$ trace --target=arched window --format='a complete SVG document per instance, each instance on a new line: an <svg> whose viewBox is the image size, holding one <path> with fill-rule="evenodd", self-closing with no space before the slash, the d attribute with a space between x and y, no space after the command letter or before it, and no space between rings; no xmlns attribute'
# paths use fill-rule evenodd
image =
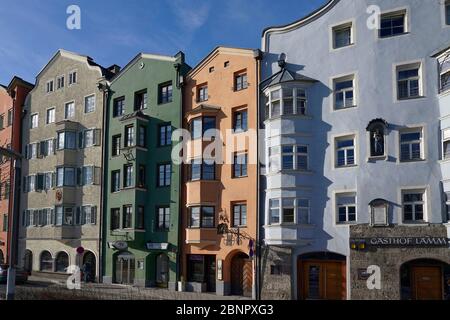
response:
<svg viewBox="0 0 450 320"><path fill-rule="evenodd" d="M386 155L386 148L385 137L387 134L387 122L382 119L375 119L368 124L367 131L369 132L370 146L370 157L382 157Z"/></svg>
<svg viewBox="0 0 450 320"><path fill-rule="evenodd" d="M62 272L60 273L66 272L69 265L69 259L68 254L64 252L61 252L57 254L57 255L55 263L56 267L56 272Z"/></svg>
<svg viewBox="0 0 450 320"><path fill-rule="evenodd" d="M53 259L49 251L44 251L41 253L40 260L40 271L48 272L52 272L53 270Z"/></svg>

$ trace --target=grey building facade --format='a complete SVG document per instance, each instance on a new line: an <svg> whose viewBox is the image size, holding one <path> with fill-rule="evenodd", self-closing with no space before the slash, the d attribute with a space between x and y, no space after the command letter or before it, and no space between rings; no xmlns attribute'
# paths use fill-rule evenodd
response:
<svg viewBox="0 0 450 320"><path fill-rule="evenodd" d="M446 154L449 120L447 48L450 44L450 10L448 1L331 0L307 17L288 25L264 30L262 40L263 57L260 110L263 117L261 128L265 130L265 164L262 168L261 197L261 298L329 299L449 299L449 269L450 257L448 245L449 219L446 192L450 191Z"/></svg>
<svg viewBox="0 0 450 320"><path fill-rule="evenodd" d="M98 279L99 271L101 208L102 153L103 119L104 109L103 94L97 86L99 80L111 77L116 68L106 69L93 62L92 58L63 50L59 50L36 77L36 86L29 94L25 103L22 130L22 142L24 158L22 169L21 217L19 235L19 260L25 269L31 272L60 273L74 272L72 265L81 267L86 264L92 280Z"/></svg>

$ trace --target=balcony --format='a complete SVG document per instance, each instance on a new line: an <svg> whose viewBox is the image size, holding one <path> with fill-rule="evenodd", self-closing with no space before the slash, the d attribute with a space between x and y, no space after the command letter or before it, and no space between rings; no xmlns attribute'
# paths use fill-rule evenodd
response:
<svg viewBox="0 0 450 320"><path fill-rule="evenodd" d="M193 229L188 228L186 231L186 243L197 247L201 249L211 245L215 245L218 243L218 239L217 230L214 228L209 229L203 228L191 228Z"/></svg>

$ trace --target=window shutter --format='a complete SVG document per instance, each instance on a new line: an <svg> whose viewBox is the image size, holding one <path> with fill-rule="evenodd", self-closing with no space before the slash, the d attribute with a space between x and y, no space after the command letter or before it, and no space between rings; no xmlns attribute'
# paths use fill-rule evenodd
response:
<svg viewBox="0 0 450 320"><path fill-rule="evenodd" d="M99 167L94 167L93 170L94 171L93 174L94 175L93 179L93 183L96 185L100 185L101 183L101 168Z"/></svg>
<svg viewBox="0 0 450 320"><path fill-rule="evenodd" d="M81 224L84 225L86 224L86 216L85 212L84 207L80 207L79 209L81 210Z"/></svg>
<svg viewBox="0 0 450 320"><path fill-rule="evenodd" d="M91 206L91 224L95 225L97 221L97 206L93 206L92 208Z"/></svg>
<svg viewBox="0 0 450 320"><path fill-rule="evenodd" d="M51 211L51 220L50 224L53 225L55 225L55 211L54 209L50 209Z"/></svg>
<svg viewBox="0 0 450 320"><path fill-rule="evenodd" d="M100 146L101 144L101 130L99 129L95 129L94 132L94 145L96 146Z"/></svg>
<svg viewBox="0 0 450 320"><path fill-rule="evenodd" d="M82 224L81 217L81 207L77 207L76 209L75 224L75 225L79 225Z"/></svg>
<svg viewBox="0 0 450 320"><path fill-rule="evenodd" d="M36 176L36 189L37 191L44 190L44 174L40 173L39 172Z"/></svg>
<svg viewBox="0 0 450 320"><path fill-rule="evenodd" d="M83 149L84 147L84 132L82 131L78 133L78 143L79 149Z"/></svg>
<svg viewBox="0 0 450 320"><path fill-rule="evenodd" d="M54 172L51 173L52 176L51 181L52 187L53 189L56 185L56 173Z"/></svg>
<svg viewBox="0 0 450 320"><path fill-rule="evenodd" d="M56 154L57 144L57 140L55 139L53 139L53 149L52 147L53 151L53 154Z"/></svg>
<svg viewBox="0 0 450 320"><path fill-rule="evenodd" d="M38 210L34 210L33 213L33 224L34 226L38 226L39 220L38 222L39 218L39 212Z"/></svg>
<svg viewBox="0 0 450 320"><path fill-rule="evenodd" d="M82 180L82 168L77 168L76 173L76 177L77 185L81 186L83 181Z"/></svg>

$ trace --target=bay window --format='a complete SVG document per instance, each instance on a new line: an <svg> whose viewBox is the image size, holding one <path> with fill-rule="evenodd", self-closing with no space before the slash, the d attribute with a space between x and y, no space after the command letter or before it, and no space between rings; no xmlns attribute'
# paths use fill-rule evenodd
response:
<svg viewBox="0 0 450 320"><path fill-rule="evenodd" d="M266 97L266 119L275 118L281 116L306 115L307 111L306 95L306 91L301 88L293 88L289 87L287 88L275 89L268 93Z"/></svg>
<svg viewBox="0 0 450 320"><path fill-rule="evenodd" d="M59 167L57 168L56 177L56 183L57 187L70 186L75 186L75 168L71 167Z"/></svg>
<svg viewBox="0 0 450 320"><path fill-rule="evenodd" d="M288 224L309 224L309 220L310 204L309 200L300 198L277 198L269 200L269 225Z"/></svg>
<svg viewBox="0 0 450 320"><path fill-rule="evenodd" d="M189 228L215 228L215 208L211 206L198 206L189 208Z"/></svg>
<svg viewBox="0 0 450 320"><path fill-rule="evenodd" d="M57 146L57 150L72 149L76 149L76 133L72 131L61 131L63 132L58 132Z"/></svg>

